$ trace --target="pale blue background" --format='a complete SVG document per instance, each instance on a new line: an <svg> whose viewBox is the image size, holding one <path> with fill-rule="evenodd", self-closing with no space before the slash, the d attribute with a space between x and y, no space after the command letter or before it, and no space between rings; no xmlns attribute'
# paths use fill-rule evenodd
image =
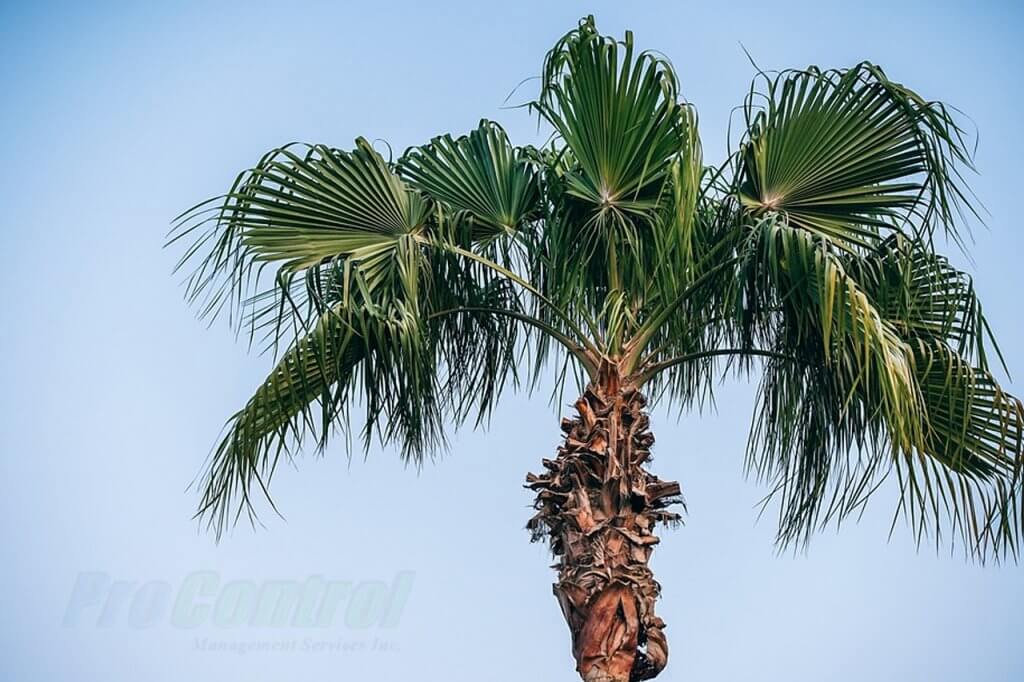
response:
<svg viewBox="0 0 1024 682"><path fill-rule="evenodd" d="M488 434L461 433L445 460L418 473L381 451L347 465L340 448L278 476L275 496L288 521L266 516L268 531L240 528L218 547L189 520L196 498L185 490L228 414L241 405L268 366L265 358L247 356L222 325L207 331L184 305L162 242L169 219L194 201L218 192L267 148L295 139L346 145L357 135L386 138L397 150L442 131L465 131L482 116L498 118L520 142L536 141L536 125L522 112L501 110L504 98L520 80L537 74L544 51L583 14L593 10L606 33L634 28L639 45L664 51L677 65L686 97L698 105L708 160L722 159L729 110L741 102L753 74L740 42L767 68L850 65L866 57L884 65L892 77L963 108L982 130L975 187L991 212L991 230L977 232L975 275L1013 370L1024 374L1024 330L1019 320L1022 249L1020 214L1022 15L1015 2L776 2L361 2L357 5L280 3L5 4L0 10L0 103L3 271L0 425L0 679L20 681L246 680L252 682L354 680L573 680L566 629L550 592L549 556L523 530L531 497L519 485L558 442L557 415L542 397L511 396ZM883 490L863 523L819 536L807 554L775 556L772 518L754 521L762 489L741 476L752 389L729 383L719 393L718 412L682 420L655 413L657 473L682 481L691 509L685 529L666 533L654 560L665 591L659 610L668 622L673 657L663 680L999 682L1024 679L1024 567L975 567L927 548L916 553L904 528L885 540L894 499ZM339 579L390 579L401 569L417 576L399 627L385 634L398 653L207 655L193 650L193 635L163 622L150 629L60 625L77 574L97 570L126 581L178 583L193 570L216 570L226 579L303 579L314 572ZM241 641L267 635L243 628L202 634Z"/></svg>

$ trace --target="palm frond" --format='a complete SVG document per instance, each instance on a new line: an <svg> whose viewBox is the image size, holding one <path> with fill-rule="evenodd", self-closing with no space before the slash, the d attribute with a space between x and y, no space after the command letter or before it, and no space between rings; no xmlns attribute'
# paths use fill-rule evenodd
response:
<svg viewBox="0 0 1024 682"><path fill-rule="evenodd" d="M535 213L540 196L536 173L524 150L512 147L504 130L496 123L485 120L467 135L454 139L449 135L436 137L428 145L410 148L400 160L398 167L401 174L408 178L412 185L437 201L469 217L474 240L485 240L499 235L515 233L523 221Z"/></svg>
<svg viewBox="0 0 1024 682"><path fill-rule="evenodd" d="M830 238L843 248L873 247L894 230L929 238L938 227L955 239L962 240L961 219L963 212L975 212L962 179L962 169L972 167L962 131L944 104L926 101L914 92L888 79L878 66L865 62L851 69L822 71L814 67L801 71L786 71L773 78L761 75L768 86L763 94L752 88L744 108L747 130L740 157L738 194L746 209L756 217L769 212L785 212L791 224Z"/></svg>
<svg viewBox="0 0 1024 682"><path fill-rule="evenodd" d="M884 317L899 328L904 336L938 340L948 345L958 354L984 369L988 368L988 350L993 349L1001 362L1002 357L983 312L970 276L952 266L946 258L931 251L927 246L916 241L897 237L889 239L863 258L849 259L847 265L877 303Z"/></svg>
<svg viewBox="0 0 1024 682"><path fill-rule="evenodd" d="M744 300L768 312L760 320L775 331L762 333L776 355L768 365L759 392L759 411L754 424L747 462L759 477L772 483L774 497L780 499L780 542L805 541L812 530L858 511L886 474L896 470L900 483L900 510L908 517L919 540L929 534L938 539L949 530L978 558L1016 553L1021 529L1022 410L1020 402L1002 390L988 371L973 366L948 345L963 329L963 297L927 297L929 287L902 287L898 306L890 297L893 291L880 286L873 268L850 269L850 259L827 239L766 217L754 232L740 271L752 286ZM936 326L927 320L960 319L956 325ZM853 273L872 274L865 287ZM929 257L930 268L944 263ZM907 315L908 310L926 311L919 316ZM949 306L945 315L938 314L941 305Z"/></svg>
<svg viewBox="0 0 1024 682"><path fill-rule="evenodd" d="M601 212L640 212L653 207L651 194L643 191L657 184L667 173L670 162L683 146L686 107L678 103L678 85L674 70L666 60L649 52L635 54L632 33L628 31L622 43L598 34L593 18L589 17L560 40L547 56L544 65L540 98L532 104L554 127L572 153L575 163L566 175L569 193Z"/></svg>
<svg viewBox="0 0 1024 682"><path fill-rule="evenodd" d="M530 105L555 128L556 136L549 154L543 156L546 170L544 177L551 206L545 219L546 267L553 272L542 277L554 286L546 290L555 300L587 308L596 315L607 305L606 297L627 295L632 307L639 307L657 258L651 234L665 218L665 205L673 200L667 183L675 163L690 171L690 162L700 156L694 108L679 102L677 78L670 62L652 52L637 52L630 32L621 41L599 34L591 16L557 42L544 61L540 96ZM609 335L610 349L620 340Z"/></svg>
<svg viewBox="0 0 1024 682"><path fill-rule="evenodd" d="M199 514L220 534L244 512L253 516L253 498L260 494L268 496L267 487L283 454L286 458L310 436L323 448L335 426L348 424L348 410L354 394L361 394L367 407L362 437L368 441L377 433L383 442L397 442L409 456L418 456L436 446L441 437L439 409L435 393L433 358L426 348L415 316L398 306L387 317L364 310L348 310L338 306L324 313L309 334L297 340L241 411L229 421L227 433L213 453L203 487Z"/></svg>
<svg viewBox="0 0 1024 682"><path fill-rule="evenodd" d="M839 255L829 241L803 229L791 227L775 214L766 216L752 232L744 249L740 266L741 277L750 287L744 302L754 306L765 313L764 323L776 326L776 338L841 376L849 394L843 397L844 404L857 395L870 397L871 409L882 418L895 449L908 451L922 442L920 405L914 381L908 346L859 284L847 272Z"/></svg>
<svg viewBox="0 0 1024 682"><path fill-rule="evenodd" d="M283 310L286 318L301 306L294 302L296 275L312 269L321 272L306 273L307 293L317 296L327 282L348 294L350 273L357 269L370 300L399 290L413 295L418 281L417 269L408 262L417 253L413 243L425 230L431 204L419 193L406 186L364 139L359 139L352 153L319 145L307 146L304 156L296 153L294 144L271 151L254 167L240 175L229 192L192 208L177 219L174 240L192 237L195 241L178 264L179 268L196 263L186 285L187 298L199 304L202 316L214 316L226 307L237 324L245 319L240 312L250 309L253 332L267 316ZM272 281L267 283L267 266L273 269Z"/></svg>

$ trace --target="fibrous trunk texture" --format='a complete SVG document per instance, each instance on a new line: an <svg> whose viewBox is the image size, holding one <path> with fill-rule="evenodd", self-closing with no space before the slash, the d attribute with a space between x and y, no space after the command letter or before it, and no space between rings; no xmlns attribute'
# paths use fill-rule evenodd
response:
<svg viewBox="0 0 1024 682"><path fill-rule="evenodd" d="M663 621L655 615L654 606L661 590L648 565L654 545L660 541L652 532L657 523L676 523L681 517L665 508L681 501L679 483L662 481L645 470L654 438L650 431L645 398L629 384L621 385L617 376L603 371L600 382L590 385L575 404L579 416L561 421L565 439L555 460L544 460L545 474L527 476L527 486L537 493L534 518L527 524L535 540L547 539L558 562L555 566L559 575L553 589L570 629L578 673L587 682L630 682L654 678L666 667L668 651Z"/></svg>

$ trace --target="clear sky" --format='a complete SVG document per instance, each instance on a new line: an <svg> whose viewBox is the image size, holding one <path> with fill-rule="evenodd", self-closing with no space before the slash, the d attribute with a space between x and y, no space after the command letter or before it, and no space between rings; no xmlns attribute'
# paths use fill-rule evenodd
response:
<svg viewBox="0 0 1024 682"><path fill-rule="evenodd" d="M1020 291L1024 236L1019 221L1024 14L1014 2L540 2L241 3L4 3L0 8L0 122L3 138L1 237L4 251L0 418L0 679L20 682L238 680L250 682L574 680L568 634L550 590L550 557L523 530L531 501L522 478L557 446L557 407L541 396L510 396L486 433L461 432L444 458L418 472L379 448L348 463L340 447L278 474L275 498L287 521L265 514L266 529L239 528L218 546L190 520L197 496L186 490L228 415L242 405L270 362L247 353L222 324L209 329L195 320L171 271L175 255L160 248L171 217L198 200L219 192L265 150L293 139L347 146L356 135L385 139L398 150L443 131L463 132L485 116L502 121L518 143L538 140L534 120L501 104L515 85L539 72L542 55L582 15L593 11L605 33L633 29L639 46L661 50L676 64L686 97L699 107L707 160L724 158L729 111L741 102L754 72L740 44L765 68L849 66L865 58L882 64L893 78L961 108L981 130L975 188L991 214L989 230L977 230L972 270L1013 372L1024 376ZM895 497L884 488L861 523L819 535L806 553L776 555L771 514L757 522L756 505L765 490L742 476L743 452L752 403L752 387L728 382L718 393L717 412L682 417L654 412L656 473L682 482L690 507L686 528L665 532L655 560L672 654L664 680L1003 682L1024 679L1024 567L976 566L926 547L918 552L902 525L886 540ZM244 618L254 603L289 609L274 590L302 588L315 599L322 582L338 585L325 626L301 620L254 625Z"/></svg>

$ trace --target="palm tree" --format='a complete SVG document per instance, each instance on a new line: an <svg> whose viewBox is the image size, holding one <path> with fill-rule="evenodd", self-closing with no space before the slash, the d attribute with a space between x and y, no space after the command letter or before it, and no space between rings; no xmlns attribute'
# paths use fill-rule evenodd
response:
<svg viewBox="0 0 1024 682"><path fill-rule="evenodd" d="M989 362L1001 359L969 278L933 249L937 234L962 247L976 208L963 176L972 164L963 131L946 105L925 100L868 61L840 71L812 68L757 75L744 103L738 150L718 167L704 165L694 108L681 100L673 67L657 53L636 51L630 32L620 41L600 35L591 16L558 41L545 58L538 97L527 105L554 131L543 147L513 147L500 125L486 120L461 138L444 135L387 160L361 137L350 151L319 145L276 148L239 176L229 191L180 216L173 237L195 239L180 263L193 266L186 293L206 317L222 312L280 357L275 368L231 422L210 460L198 513L219 535L266 493L277 464L311 439L322 449L334 433L358 426L364 443L395 444L408 459L419 463L444 443L451 428L488 420L506 388L534 387L553 362L557 396L568 381L582 389L556 455L526 485L536 493L533 540L547 540L559 564L555 592L571 633L577 669L584 681L619 681L655 678L668 662L664 622L654 614L659 588L649 567L657 525L679 522L680 486L647 472L652 446L646 395L682 410L701 403L724 372L762 377L746 463L778 502L779 544L803 544L813 530L854 515L887 476L899 491L897 515L908 521L917 540L953 541L976 560L1016 558L1022 531L1022 404L999 388ZM358 422L349 410L360 404L366 412Z"/></svg>

